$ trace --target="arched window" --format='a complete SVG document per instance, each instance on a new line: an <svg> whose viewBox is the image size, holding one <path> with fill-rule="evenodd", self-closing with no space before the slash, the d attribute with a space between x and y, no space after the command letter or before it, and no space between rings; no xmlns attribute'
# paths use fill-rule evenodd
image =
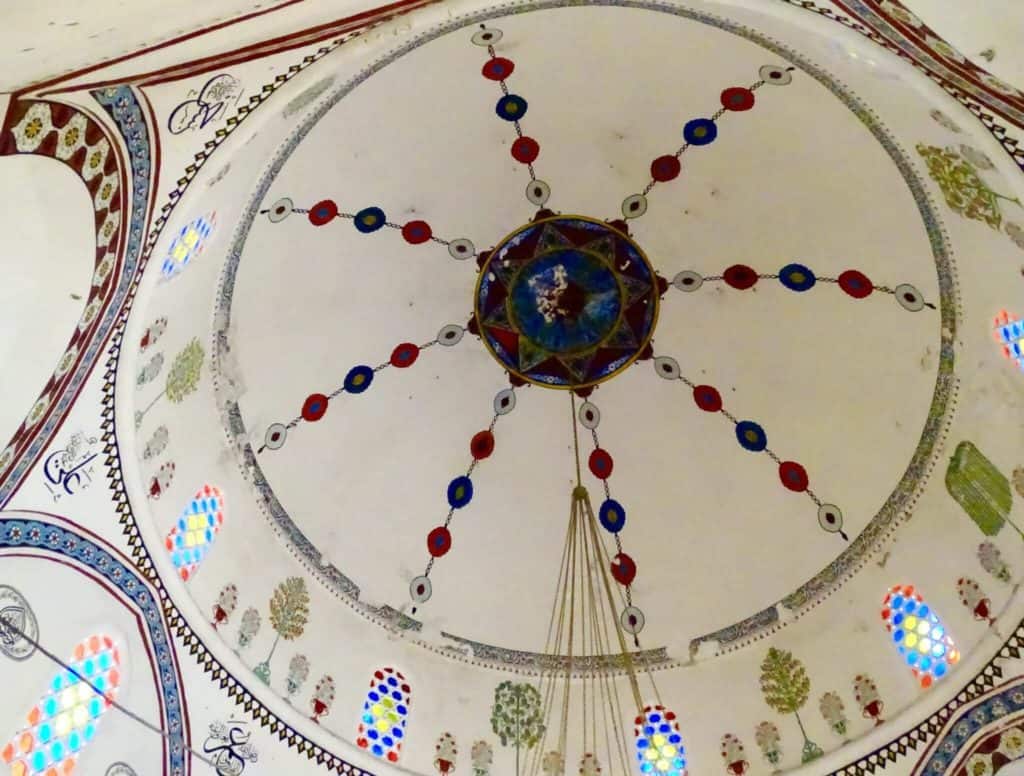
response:
<svg viewBox="0 0 1024 776"><path fill-rule="evenodd" d="M675 713L661 705L649 705L644 708L642 716L636 717L635 722L636 753L640 771L645 774L655 774L659 776L686 776L686 754Z"/></svg>
<svg viewBox="0 0 1024 776"><path fill-rule="evenodd" d="M174 565L183 580L188 581L194 574L209 552L224 522L224 497L216 486L204 485L189 502L176 524L167 535L165 544Z"/></svg>
<svg viewBox="0 0 1024 776"><path fill-rule="evenodd" d="M57 774L68 776L85 746L94 738L99 719L113 703L121 681L119 651L113 640L106 635L92 635L78 644L68 664L74 671L61 670L53 677L41 699L30 710L26 716L27 725L16 733L0 754L0 759L10 766L11 776L34 776L38 774Z"/></svg>
<svg viewBox="0 0 1024 776"><path fill-rule="evenodd" d="M923 688L928 688L935 680L944 676L959 660L960 656L953 641L936 615L913 586L894 586L888 592L884 600L881 615L888 631L899 652Z"/></svg>
<svg viewBox="0 0 1024 776"><path fill-rule="evenodd" d="M411 689L404 676L393 668L383 668L374 672L361 715L356 741L361 748L366 749L376 756L393 763L398 763L404 738L411 696Z"/></svg>
<svg viewBox="0 0 1024 776"><path fill-rule="evenodd" d="M161 272L165 279L170 279L184 270L188 263L202 252L211 235L216 224L216 213L211 213L205 216L197 218L182 228L170 245L161 267Z"/></svg>

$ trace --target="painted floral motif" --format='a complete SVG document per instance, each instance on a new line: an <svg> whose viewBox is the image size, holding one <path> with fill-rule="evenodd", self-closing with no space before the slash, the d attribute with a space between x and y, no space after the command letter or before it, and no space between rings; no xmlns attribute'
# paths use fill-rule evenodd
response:
<svg viewBox="0 0 1024 776"><path fill-rule="evenodd" d="M968 609L976 620L986 621L993 625L996 619L992 617L990 600L976 581L969 578L960 578L957 583L957 590L961 601Z"/></svg>
<svg viewBox="0 0 1024 776"><path fill-rule="evenodd" d="M950 131L956 133L960 133L961 131L960 127L949 117L941 111L937 109L934 109L929 112L930 117L941 126Z"/></svg>
<svg viewBox="0 0 1024 776"><path fill-rule="evenodd" d="M881 725L884 721L881 715L884 709L884 704L881 698L876 685L872 679L866 675L861 674L856 676L854 680L854 691L857 702L861 709L863 718L874 720L876 726Z"/></svg>
<svg viewBox="0 0 1024 776"><path fill-rule="evenodd" d="M781 759L782 753L780 735L776 725L768 721L764 721L759 724L755 730L755 740L765 760L774 767L778 765Z"/></svg>
<svg viewBox="0 0 1024 776"><path fill-rule="evenodd" d="M479 740L473 743L471 750L471 754L472 776L489 776L491 767L493 760L493 750L490 744L483 740Z"/></svg>
<svg viewBox="0 0 1024 776"><path fill-rule="evenodd" d="M238 596L235 584L227 584L220 592L217 602L213 608L213 619L211 623L212 627L216 630L220 624L227 624L237 605Z"/></svg>
<svg viewBox="0 0 1024 776"><path fill-rule="evenodd" d="M196 390L201 374L201 369L205 354L198 340L194 337L188 344L176 357L167 378L166 393L167 399L173 403L179 403L187 396Z"/></svg>
<svg viewBox="0 0 1024 776"><path fill-rule="evenodd" d="M269 683L270 673L270 662L280 639L291 641L301 636L308 621L310 600L304 577L290 577L277 586L273 594L270 603L270 623L277 634L267 658L254 668L254 673L265 683Z"/></svg>
<svg viewBox="0 0 1024 776"><path fill-rule="evenodd" d="M596 755L589 753L585 753L580 762L579 772L579 776L598 776L602 773L602 769Z"/></svg>
<svg viewBox="0 0 1024 776"><path fill-rule="evenodd" d="M1012 727L1003 732L1001 739L1001 749L1009 758L1015 760L1024 757L1024 730L1017 727Z"/></svg>
<svg viewBox="0 0 1024 776"><path fill-rule="evenodd" d="M148 497L158 501L161 496L170 486L173 481L175 472L175 464L172 462L167 462L163 464L155 475L151 477L148 493Z"/></svg>
<svg viewBox="0 0 1024 776"><path fill-rule="evenodd" d="M983 152L966 144L959 144L959 153L971 164L981 170L994 170L995 166L989 157Z"/></svg>
<svg viewBox="0 0 1024 776"><path fill-rule="evenodd" d="M984 222L992 228L998 230L1002 222L1002 215L999 200L1003 199L1020 205L1019 200L999 194L988 188L979 176L975 166L952 149L918 144L917 151L925 160L930 176L939 186L949 207L963 217Z"/></svg>
<svg viewBox="0 0 1024 776"><path fill-rule="evenodd" d="M919 28L923 26L921 20L901 5L890 0L881 0L879 3L880 10L892 18L904 24L915 28Z"/></svg>
<svg viewBox="0 0 1024 776"><path fill-rule="evenodd" d="M1013 242L1024 251L1024 227L1014 222L1005 222L1004 230ZM1017 492L1022 492L1019 488Z"/></svg>
<svg viewBox="0 0 1024 776"><path fill-rule="evenodd" d="M160 317L153 322L144 332L140 340L139 351L144 352L161 338L166 330L167 326L167 317Z"/></svg>
<svg viewBox="0 0 1024 776"><path fill-rule="evenodd" d="M21 153L31 153L36 151L53 128L51 112L48 103L34 102L23 117L11 130L17 150Z"/></svg>
<svg viewBox="0 0 1024 776"><path fill-rule="evenodd" d="M288 673L286 679L286 699L290 704L292 698L301 688L307 679L309 674L310 668L309 660L305 655L299 654L295 654L289 661Z"/></svg>
<svg viewBox="0 0 1024 776"><path fill-rule="evenodd" d="M55 156L62 161L66 161L85 145L85 136L88 125L88 121L83 114L76 113L65 126L58 130L58 138Z"/></svg>
<svg viewBox="0 0 1024 776"><path fill-rule="evenodd" d="M727 732L721 739L720 751L725 765L726 772L732 776L742 776L747 772L749 765L745 755L745 747L737 736Z"/></svg>
<svg viewBox="0 0 1024 776"><path fill-rule="evenodd" d="M565 768L564 756L559 752L553 750L545 753L541 765L544 776L564 776Z"/></svg>
<svg viewBox="0 0 1024 776"><path fill-rule="evenodd" d="M437 771L442 774L454 773L455 769L457 756L457 748L455 740L451 733L445 732L441 736L435 746L435 753L434 766Z"/></svg>
<svg viewBox="0 0 1024 776"><path fill-rule="evenodd" d="M313 712L312 721L319 723L320 718L329 714L331 706L335 698L335 683L333 679L330 675L324 675L318 682L315 688L313 696L311 699L311 707Z"/></svg>
<svg viewBox="0 0 1024 776"><path fill-rule="evenodd" d="M966 776L992 776L994 772L991 758L991 754L975 754L968 759L965 768Z"/></svg>
<svg viewBox="0 0 1024 776"><path fill-rule="evenodd" d="M69 370L77 358L79 351L77 346L73 345L64 353L54 373L54 378L58 379L64 376Z"/></svg>
<svg viewBox="0 0 1024 776"><path fill-rule="evenodd" d="M166 426L162 425L155 430L146 443L143 450L143 460L151 460L157 457L166 449L169 438L169 432Z"/></svg>
<svg viewBox="0 0 1024 776"><path fill-rule="evenodd" d="M97 175L101 173L106 163L110 150L109 142L105 138L101 138L97 143L89 148L84 166L82 172L83 179L88 182Z"/></svg>
<svg viewBox="0 0 1024 776"><path fill-rule="evenodd" d="M771 647L761 665L761 689L767 706L783 714L794 714L804 739L801 762L806 763L823 755L823 750L808 737L799 715L799 710L807 701L810 689L810 682L803 664L789 652Z"/></svg>
<svg viewBox="0 0 1024 776"><path fill-rule="evenodd" d="M937 38L929 34L925 34L925 41L930 48L941 56L945 58L962 64L966 62L966 58L958 51L945 41Z"/></svg>
<svg viewBox="0 0 1024 776"><path fill-rule="evenodd" d="M831 729L837 736L845 738L847 734L848 723L843 702L838 693L832 691L824 693L819 701L819 710Z"/></svg>
<svg viewBox="0 0 1024 776"><path fill-rule="evenodd" d="M164 357L162 353L157 353L138 371L136 383L137 387L141 387L153 381L159 374L162 368L164 361Z"/></svg>
<svg viewBox="0 0 1024 776"><path fill-rule="evenodd" d="M1001 552L998 547L991 542L987 541L980 544L978 548L978 555L979 561L982 566L987 572L1000 581L1009 583L1011 580L1011 574L1008 566L1001 556Z"/></svg>
<svg viewBox="0 0 1024 776"><path fill-rule="evenodd" d="M258 610L253 607L249 607L243 613L238 636L238 643L239 649L244 649L249 646L259 631L261 624L261 618Z"/></svg>

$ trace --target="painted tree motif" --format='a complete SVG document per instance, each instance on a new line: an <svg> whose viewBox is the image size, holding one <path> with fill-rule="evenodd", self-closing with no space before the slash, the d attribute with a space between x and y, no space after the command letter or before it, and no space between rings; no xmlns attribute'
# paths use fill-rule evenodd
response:
<svg viewBox="0 0 1024 776"><path fill-rule="evenodd" d="M819 699L819 709L822 716L836 735L845 739L848 727L848 722L841 697L835 691L828 691Z"/></svg>
<svg viewBox="0 0 1024 776"><path fill-rule="evenodd" d="M493 760L493 749L487 741L479 740L473 743L471 750L471 763L473 771L471 776L489 776L491 767Z"/></svg>
<svg viewBox="0 0 1024 776"><path fill-rule="evenodd" d="M971 612L973 617L977 620L987 621L990 625L994 625L996 619L991 616L991 605L990 600L976 581L969 578L960 578L957 583L957 589L961 602Z"/></svg>
<svg viewBox="0 0 1024 776"><path fill-rule="evenodd" d="M1016 467L1012 473L1012 479L1014 487L1019 496L1024 497L1024 467Z"/></svg>
<svg viewBox="0 0 1024 776"><path fill-rule="evenodd" d="M295 654L289 662L288 674L286 680L286 700L290 705L292 697L299 691L309 675L310 665L307 657L301 654Z"/></svg>
<svg viewBox="0 0 1024 776"><path fill-rule="evenodd" d="M210 625L216 630L220 624L226 624L237 605L237 587L233 584L227 584L220 592L217 602L213 608L213 620Z"/></svg>
<svg viewBox="0 0 1024 776"><path fill-rule="evenodd" d="M765 760L774 767L777 767L781 759L782 753L779 730L776 725L768 721L764 721L759 724L755 730L755 740Z"/></svg>
<svg viewBox="0 0 1024 776"><path fill-rule="evenodd" d="M1000 581L1008 583L1011 581L1011 573L1008 566L1001 556L1001 552L997 546L991 542L986 541L980 544L978 548L978 558L981 565L987 572Z"/></svg>
<svg viewBox="0 0 1024 776"><path fill-rule="evenodd" d="M746 758L744 745L739 738L730 732L722 736L720 748L726 771L730 776L743 776L749 768L749 763Z"/></svg>
<svg viewBox="0 0 1024 776"><path fill-rule="evenodd" d="M931 177L941 189L948 206L955 212L967 218L984 222L992 228L998 230L1003 222L999 200L1003 199L1021 205L1018 199L996 193L982 182L975 165L960 156L954 149L918 144L915 148L924 159Z"/></svg>
<svg viewBox="0 0 1024 776"><path fill-rule="evenodd" d="M548 752L543 756L541 766L544 776L564 776L565 770L565 764L564 757L559 751L553 750Z"/></svg>
<svg viewBox="0 0 1024 776"><path fill-rule="evenodd" d="M254 672L265 684L270 682L270 662L281 638L290 641L300 637L308 621L309 609L309 596L304 577L289 577L275 589L270 602L270 622L276 633L275 639L267 658L255 667Z"/></svg>
<svg viewBox="0 0 1024 776"><path fill-rule="evenodd" d="M881 715L884 709L884 705L876 685L872 679L866 675L861 674L856 676L853 682L855 697L861 709L864 718L873 720L876 726L881 725L884 721Z"/></svg>
<svg viewBox="0 0 1024 776"><path fill-rule="evenodd" d="M136 386L140 388L156 379L162 369L164 361L164 357L162 353L156 353L151 358L139 371L137 375Z"/></svg>
<svg viewBox="0 0 1024 776"><path fill-rule="evenodd" d="M804 739L802 762L806 763L823 755L821 748L809 739L798 712L807 701L810 689L810 682L803 664L789 652L771 647L761 665L761 688L765 701L769 707L783 714L794 714Z"/></svg>
<svg viewBox="0 0 1024 776"><path fill-rule="evenodd" d="M318 682L315 688L311 701L311 706L313 713L311 720L319 724L319 719L328 714L335 698L335 683L333 679L330 675L324 675Z"/></svg>
<svg viewBox="0 0 1024 776"><path fill-rule="evenodd" d="M1008 518L1012 503L1012 495L1008 479L972 442L966 440L959 443L946 471L945 480L947 490L985 536L997 535L1007 523L1024 539L1024 531Z"/></svg>
<svg viewBox="0 0 1024 776"><path fill-rule="evenodd" d="M201 376L201 370L205 353L197 338L193 338L175 358L167 374L164 391L159 394L142 410L137 412L135 419L136 429L140 426L144 417L163 396L173 403L180 403L185 398L196 390Z"/></svg>
<svg viewBox="0 0 1024 776"><path fill-rule="evenodd" d="M152 460L161 454L167 446L169 438L169 433L166 426L160 425L152 434L146 444L143 451L143 460Z"/></svg>
<svg viewBox="0 0 1024 776"><path fill-rule="evenodd" d="M457 755L457 747L454 737L449 732L445 732L440 737L435 747L435 754L434 765L438 772L444 774L453 773L455 770Z"/></svg>
<svg viewBox="0 0 1024 776"><path fill-rule="evenodd" d="M243 614L239 630L238 641L239 649L244 649L250 645L253 639L259 631L261 623L259 611L253 607L248 607Z"/></svg>
<svg viewBox="0 0 1024 776"><path fill-rule="evenodd" d="M533 685L504 681L496 687L491 719L492 729L503 746L516 745L516 775L520 773L520 748L532 749L539 741L545 730L542 720L541 699L539 692Z"/></svg>

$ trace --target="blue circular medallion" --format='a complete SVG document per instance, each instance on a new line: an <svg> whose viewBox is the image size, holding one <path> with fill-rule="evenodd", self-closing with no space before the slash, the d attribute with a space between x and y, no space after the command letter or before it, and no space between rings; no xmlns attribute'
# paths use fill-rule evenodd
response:
<svg viewBox="0 0 1024 776"><path fill-rule="evenodd" d="M599 519L602 526L611 533L616 534L620 532L624 526L626 517L625 511L621 504L613 499L607 499L601 505L599 509Z"/></svg>
<svg viewBox="0 0 1024 776"><path fill-rule="evenodd" d="M711 143L716 139L718 132L717 126L715 122L709 119L703 118L697 118L686 123L683 130L684 139L690 144L696 146L703 146Z"/></svg>
<svg viewBox="0 0 1024 776"><path fill-rule="evenodd" d="M748 451L757 452L765 450L767 446L767 440L766 435L762 427L751 421L739 421L736 426L736 436L741 446Z"/></svg>
<svg viewBox="0 0 1024 776"><path fill-rule="evenodd" d="M364 365L360 365L351 369L346 376L344 382L344 387L347 392L355 394L361 393L367 389L373 381L374 373L371 367Z"/></svg>
<svg viewBox="0 0 1024 776"><path fill-rule="evenodd" d="M354 224L357 230L362 233L371 233L376 231L386 225L386 217L384 211L378 207L368 207L355 214L354 219Z"/></svg>
<svg viewBox="0 0 1024 776"><path fill-rule="evenodd" d="M520 121L527 111L528 105L527 101L519 95L510 94L504 96L497 102L495 110L498 116L507 121Z"/></svg>
<svg viewBox="0 0 1024 776"><path fill-rule="evenodd" d="M449 504L452 508L459 509L465 506L471 501L473 494L473 485L471 479L466 476L461 476L452 480L448 486L447 495L447 499Z"/></svg>
<svg viewBox="0 0 1024 776"><path fill-rule="evenodd" d="M816 284L816 277L811 269L801 264L796 263L792 263L783 267L779 272L779 279L782 284L790 290L798 292L803 292L808 290Z"/></svg>

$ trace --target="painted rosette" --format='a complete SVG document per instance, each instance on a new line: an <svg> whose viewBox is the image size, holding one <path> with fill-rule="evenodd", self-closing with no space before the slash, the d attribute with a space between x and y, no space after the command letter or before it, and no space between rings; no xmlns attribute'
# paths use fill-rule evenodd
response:
<svg viewBox="0 0 1024 776"><path fill-rule="evenodd" d="M467 476L461 476L452 480L449 485L447 491L447 499L450 506L455 509L460 509L464 507L472 500L473 494L473 485L471 479Z"/></svg>
<svg viewBox="0 0 1024 776"><path fill-rule="evenodd" d="M891 588L884 598L881 615L892 641L922 688L928 688L938 679L942 678L961 658L953 640L946 631L941 622L914 587L897 585Z"/></svg>
<svg viewBox="0 0 1024 776"><path fill-rule="evenodd" d="M618 501L609 498L602 503L599 509L599 519L603 528L613 534L618 534L624 527L626 519L626 512L622 506Z"/></svg>

